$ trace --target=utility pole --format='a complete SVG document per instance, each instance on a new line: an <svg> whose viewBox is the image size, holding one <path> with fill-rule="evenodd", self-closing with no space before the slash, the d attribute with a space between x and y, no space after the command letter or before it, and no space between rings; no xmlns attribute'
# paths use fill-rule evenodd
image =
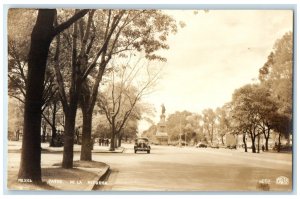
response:
<svg viewBox="0 0 300 199"><path fill-rule="evenodd" d="M180 135L179 133L180 137L180 146L182 146L182 136L181 138L182 134L181 123L181 114L180 117Z"/></svg>

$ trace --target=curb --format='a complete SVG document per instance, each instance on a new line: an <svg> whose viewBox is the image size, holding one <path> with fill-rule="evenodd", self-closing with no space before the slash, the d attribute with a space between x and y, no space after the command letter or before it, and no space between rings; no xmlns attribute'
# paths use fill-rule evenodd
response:
<svg viewBox="0 0 300 199"><path fill-rule="evenodd" d="M100 172L98 176L97 176L93 179L90 181L94 181L96 182L101 181L107 177L105 176L109 173L110 169L110 166L108 165L106 165L104 169ZM97 187L97 184L89 184L91 185L87 186L88 187L82 190L79 191L89 191L93 190L96 185Z"/></svg>
<svg viewBox="0 0 300 199"><path fill-rule="evenodd" d="M97 181L104 181L108 179L108 177L110 174L111 172L110 167L109 165L107 170L106 168L106 171L99 177ZM89 190L97 190L98 188L96 187L100 187L104 185L93 184L92 188Z"/></svg>
<svg viewBox="0 0 300 199"><path fill-rule="evenodd" d="M95 150L93 151L92 149L92 153L123 153L125 149L125 148L122 147L120 151L105 151ZM61 153L64 151L62 150L56 150L46 149L42 149L41 153ZM8 153L20 153L21 151L21 149L10 149L9 148ZM80 150L75 150L72 152L76 153L80 152Z"/></svg>

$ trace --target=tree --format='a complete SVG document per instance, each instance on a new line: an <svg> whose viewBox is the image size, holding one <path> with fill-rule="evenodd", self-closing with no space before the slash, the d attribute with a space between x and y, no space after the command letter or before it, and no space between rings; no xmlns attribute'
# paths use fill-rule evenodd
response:
<svg viewBox="0 0 300 199"><path fill-rule="evenodd" d="M103 51L102 47L97 54L100 54L91 62L93 63L89 63L85 52L89 49L88 40L92 27L93 17L95 10L91 10L89 13L85 30L81 28L79 32L79 26L82 25L78 22L73 23L72 38L69 37L69 35L64 35L64 41L66 42L61 42L60 36L57 37L56 45L56 49L54 58L56 63L54 64L56 79L58 84L61 101L65 117L64 145L63 162L62 164L63 168L73 168L73 148L74 142L75 122L78 102L82 91L82 86L85 79L89 73L95 66L99 57ZM62 55L71 58L70 61L60 62L60 58ZM68 45L72 49L71 52L65 48L61 48L60 44L61 45ZM119 16L117 15L113 20L118 20ZM71 66L69 71L67 66ZM76 14L80 12L77 10ZM83 115L83 121L85 118Z"/></svg>
<svg viewBox="0 0 300 199"><path fill-rule="evenodd" d="M255 144L256 139L260 134L258 130L259 120L259 116L257 113L257 107L255 107L253 103L255 99L254 86L249 84L238 89L234 92L232 102L233 106L232 115L233 113L233 118L237 121L239 129L241 129L246 132L250 136L252 143L252 152L256 154L256 142Z"/></svg>
<svg viewBox="0 0 300 199"><path fill-rule="evenodd" d="M26 57L24 54L26 51L19 46L24 44L20 44L16 41L11 38L8 45L9 58L8 73L9 81L8 92L9 96L14 98L18 100L23 103L25 98L26 93L25 89L27 80L28 65ZM60 108L57 93L57 87L55 83L54 75L53 71L50 67L51 63L51 60L48 60L48 66L46 67L44 83L44 88L42 98L42 117L46 122L44 126L45 128L46 123L50 125L52 129L52 140L50 143L51 146L54 146L53 138L54 140L56 135L56 130L55 126L56 124L56 120L55 115ZM50 117L49 111L53 111ZM47 114L43 113L47 111Z"/></svg>
<svg viewBox="0 0 300 199"><path fill-rule="evenodd" d="M49 48L54 37L67 28L78 19L86 14L87 10L81 11L65 22L55 27L53 26L56 15L56 9L39 9L38 12L37 19L31 34L31 40L28 58L28 69L25 100L24 119L24 125L22 145L21 161L18 178L25 179L30 179L32 182L37 183L41 182L41 154L40 137L41 122L42 96L44 88L44 80Z"/></svg>
<svg viewBox="0 0 300 199"><path fill-rule="evenodd" d="M170 141L175 143L179 140L183 139L189 142L193 139L195 143L196 141L197 143L198 139L201 139L201 134L200 136L201 131L200 122L201 116L195 113L193 113L186 111L178 112L178 111L174 113L169 115L166 122L167 130L170 140Z"/></svg>
<svg viewBox="0 0 300 199"><path fill-rule="evenodd" d="M118 57L119 59L130 58L128 54L132 55L132 51L138 54L143 53L148 60L166 60L154 52L163 49L168 49L167 41L167 37L170 32L175 33L177 29L175 22L171 17L163 13L159 10L104 10L98 12L94 18L95 23L90 41L87 55L88 59L95 60L99 59L98 68L91 64L87 67L91 73L89 75L85 80L82 92L81 103L81 107L83 114L83 140L81 152L81 160L92 160L91 148L90 144L91 134L92 115L99 90L99 86L108 64L112 57ZM97 21L99 19L106 21L105 26ZM99 53L94 53L101 49L103 50L101 55L99 58ZM96 40L100 36L101 40ZM94 66L94 71L90 70ZM116 21L116 16L119 16Z"/></svg>
<svg viewBox="0 0 300 199"><path fill-rule="evenodd" d="M107 120L105 116L103 114L102 117L97 120L98 125L97 125L94 135L97 137L104 138L108 138L110 134L110 125Z"/></svg>
<svg viewBox="0 0 300 199"><path fill-rule="evenodd" d="M142 136L142 137L146 137L151 141L155 143L157 142L156 135L157 130L157 126L154 124L152 124L147 130L143 131Z"/></svg>
<svg viewBox="0 0 300 199"><path fill-rule="evenodd" d="M194 144L198 142L198 137L200 136L196 136L200 133L200 122L201 116L197 114L193 113L192 114L186 117L187 124L186 125L183 130L186 138L185 139L188 143L193 142L190 144Z"/></svg>
<svg viewBox="0 0 300 199"><path fill-rule="evenodd" d="M35 12L32 10L12 9L9 14L9 18L8 53L8 92L9 96L14 98L18 100L22 103L24 103L26 93L25 91L27 79L28 65L28 61L27 56L30 43L28 43L26 38L29 37L30 39L30 27L32 30ZM49 106L57 105L57 87L55 86L54 75L53 71L50 67L51 63L51 58L47 64L45 75L42 106L42 114L43 118L52 128L52 139L54 139L56 131L54 127L55 127L55 114L51 119L48 114L44 114L45 111L49 113ZM29 20L20 21L17 17L27 17ZM23 34L19 35L21 34L16 30L17 27L22 29Z"/></svg>
<svg viewBox="0 0 300 199"><path fill-rule="evenodd" d="M17 100L12 98L8 102L8 114L9 118L8 123L8 139L10 140L14 140L19 141L22 128L23 120L22 121L23 117L24 104Z"/></svg>
<svg viewBox="0 0 300 199"><path fill-rule="evenodd" d="M252 141L252 153L259 152L260 136L262 133L265 137L266 141L266 148L267 150L268 140L270 136L271 125L277 111L277 107L274 101L272 101L271 95L268 89L260 84L254 84L252 85L248 84L239 89L234 92L232 101L233 107L232 113L238 127L244 134L247 133L250 137ZM255 142L256 138L258 138L258 147L256 151Z"/></svg>
<svg viewBox="0 0 300 199"><path fill-rule="evenodd" d="M283 135L288 138L292 131L292 127L293 119L292 115L293 99L292 95L293 89L293 32L287 32L283 37L277 40L273 48L273 50L268 57L267 61L259 71L259 77L262 84L269 89L274 102L277 104L278 108L274 117L274 128L279 132L280 136Z"/></svg>
<svg viewBox="0 0 300 199"><path fill-rule="evenodd" d="M273 48L274 49L269 55L267 61L259 71L260 84L248 84L236 90L233 95L231 105L232 103L232 108L231 112L232 118L232 127L238 132L243 133L243 138L244 144L246 147L246 135L250 136L252 143L252 153L259 152L260 148L260 135L265 136L265 147L268 151L268 141L270 137L271 130L279 132L279 142L282 135L288 136L291 132L292 120L292 70L293 42L292 33L288 32L280 39L276 42ZM255 144L258 137L257 150ZM278 148L280 151L280 143ZM245 153L247 150L245 146Z"/></svg>
<svg viewBox="0 0 300 199"><path fill-rule="evenodd" d="M136 64L131 67L122 64L117 68L117 63L113 63L114 67L111 69L110 76L111 82L108 86L106 90L102 92L98 102L98 106L105 112L106 117L109 122L111 126L111 141L110 150L113 151L115 150L115 140L116 136L119 136L121 131L124 127L129 118L141 119L141 111L138 106L143 96L149 94L157 82L160 74L160 70L151 69L151 63L149 60L146 64L144 63L140 64L140 58Z"/></svg>
<svg viewBox="0 0 300 199"><path fill-rule="evenodd" d="M268 151L269 149L268 143L269 141L271 130L274 125L273 126L274 121L277 116L278 112L278 106L277 104L271 96L270 90L262 84L260 84L258 88L259 89L258 91L260 95L257 96L256 101L257 106L259 106L258 115L259 113L260 121L259 126L262 133L265 139L265 150Z"/></svg>
<svg viewBox="0 0 300 199"><path fill-rule="evenodd" d="M217 108L215 112L216 113L217 123L217 127L218 135L219 135L221 139L222 145L225 145L224 140L224 136L232 130L230 114L230 104L226 103L228 104L226 104L220 108Z"/></svg>
<svg viewBox="0 0 300 199"><path fill-rule="evenodd" d="M127 121L120 133L119 132L118 138L117 147L121 147L122 140L124 137L126 142L128 139L132 140L136 138L137 138L138 128L138 124L139 118L134 117L130 117Z"/></svg>
<svg viewBox="0 0 300 199"><path fill-rule="evenodd" d="M50 146L53 147L57 147L57 144L60 144L56 142L57 138L57 125L60 119L58 114L61 110L61 104L59 98L58 92L56 92L57 90L57 86L54 95L51 100L45 106L45 108L43 112L42 113L43 119L51 128L51 137ZM64 125L63 123L62 125Z"/></svg>
<svg viewBox="0 0 300 199"><path fill-rule="evenodd" d="M210 139L211 144L213 144L214 138L215 129L216 125L216 116L215 112L211 109L210 108L208 109L204 109L202 112L202 117L204 130L205 130L208 136L209 141Z"/></svg>

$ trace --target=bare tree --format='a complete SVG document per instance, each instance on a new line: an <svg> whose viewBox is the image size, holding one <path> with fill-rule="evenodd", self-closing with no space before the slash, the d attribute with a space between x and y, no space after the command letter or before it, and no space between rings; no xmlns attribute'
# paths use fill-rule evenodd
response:
<svg viewBox="0 0 300 199"><path fill-rule="evenodd" d="M133 67L129 67L129 61L126 65L122 65L119 67L113 66L115 67L111 69L110 74L111 82L106 89L101 95L98 101L98 106L104 111L105 115L111 126L111 136L110 151L115 151L115 143L116 135L120 135L122 129L130 117L141 117L138 111L137 106L141 101L142 97L152 92L154 87L158 80L160 76L159 75L161 70L156 70L151 69L151 62L144 63L140 64L142 59L139 59Z"/></svg>

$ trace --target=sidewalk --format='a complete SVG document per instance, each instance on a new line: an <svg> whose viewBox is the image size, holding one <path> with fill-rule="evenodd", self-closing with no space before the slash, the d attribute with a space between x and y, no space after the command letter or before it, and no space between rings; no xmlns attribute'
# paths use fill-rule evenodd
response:
<svg viewBox="0 0 300 199"><path fill-rule="evenodd" d="M102 162L90 161L79 161L79 154L81 147L80 145L74 145L74 164L72 169L63 169L60 164L62 156L63 147L49 147L49 143L42 143L42 158L41 162L42 170L42 179L44 183L41 185L35 185L31 183L18 182L17 178L20 162L21 142L13 141L8 141L8 152L10 152L7 158L8 162L7 169L7 189L10 190L52 190L75 191L90 191L97 185L104 183L105 176L109 171L110 166ZM119 148L113 152L109 151L109 147L95 146L93 152L94 153L122 153L125 148Z"/></svg>
<svg viewBox="0 0 300 199"><path fill-rule="evenodd" d="M74 165L73 169L65 169L61 168L59 164L50 165L42 169L42 179L44 183L41 185L36 185L29 183L23 183L17 181L18 168L13 167L9 167L8 172L8 182L7 187L9 191L16 190L38 190L42 191L51 190L76 191L91 191L98 184L102 184L107 182L102 181L105 177L109 170L109 165L105 164L106 163L91 161L93 162L83 161L74 161Z"/></svg>
<svg viewBox="0 0 300 199"><path fill-rule="evenodd" d="M124 147L120 147L115 149L115 151L109 151L109 146L99 146L95 144L94 147L95 148L91 151L94 153L123 153L124 149ZM51 147L50 148L49 143L41 143L42 151L42 153L52 153L59 152L57 153L63 152L63 147ZM20 142L22 141L9 141L8 144L8 152L20 152L22 143ZM81 150L81 145L74 144L74 152L80 152Z"/></svg>

